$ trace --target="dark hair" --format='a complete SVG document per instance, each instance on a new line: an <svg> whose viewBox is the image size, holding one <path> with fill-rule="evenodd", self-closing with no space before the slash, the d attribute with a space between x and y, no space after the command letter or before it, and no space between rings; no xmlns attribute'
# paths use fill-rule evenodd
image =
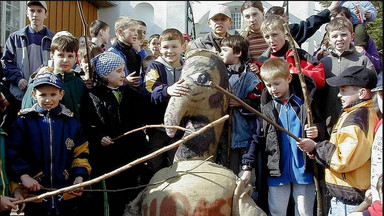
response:
<svg viewBox="0 0 384 216"><path fill-rule="evenodd" d="M243 63L244 62L247 60L248 56L248 50L249 44L248 40L239 35L231 35L227 37L224 37L221 43L221 47L223 46L227 46L232 48L233 49L233 53L240 53L241 51L241 55L240 59Z"/></svg>
<svg viewBox="0 0 384 216"><path fill-rule="evenodd" d="M138 20L136 20L137 24L143 26L147 27L144 21Z"/></svg>
<svg viewBox="0 0 384 216"><path fill-rule="evenodd" d="M90 36L92 37L96 37L98 35L99 31L103 29L104 30L108 27L110 26L105 22L100 20L94 20L90 25L89 32L90 30Z"/></svg>
<svg viewBox="0 0 384 216"><path fill-rule="evenodd" d="M147 55L149 56L144 57L142 61L142 65L143 73L146 74L146 71L149 65L152 61L156 60L156 56L152 55Z"/></svg>
<svg viewBox="0 0 384 216"><path fill-rule="evenodd" d="M284 7L278 6L271 6L273 7L269 8L265 14L265 18L266 17L269 15L273 14L281 16L284 15L285 11L284 12Z"/></svg>
<svg viewBox="0 0 384 216"><path fill-rule="evenodd" d="M335 18L338 14L343 13L344 13L344 14L347 19L351 19L351 11L349 10L350 9L345 7L341 6L343 7L338 7L331 12L330 16L331 18Z"/></svg>
<svg viewBox="0 0 384 216"><path fill-rule="evenodd" d="M77 54L79 48L79 44L78 39L72 36L65 35L61 35L54 39L51 43L51 53L53 53L57 50L69 52L74 52Z"/></svg>
<svg viewBox="0 0 384 216"><path fill-rule="evenodd" d="M252 7L258 8L262 13L264 13L264 9L261 1L245 1L242 5L241 9L241 13L243 13L244 10Z"/></svg>
<svg viewBox="0 0 384 216"><path fill-rule="evenodd" d="M88 43L90 58L91 59L97 55L103 52L102 48L94 43L89 41ZM83 46L79 48L78 53L78 59L81 60L85 58L86 58L87 51L86 46Z"/></svg>
<svg viewBox="0 0 384 216"><path fill-rule="evenodd" d="M150 43L152 39L156 38L159 39L160 37L160 35L158 34L153 34L149 37L148 42L149 43Z"/></svg>

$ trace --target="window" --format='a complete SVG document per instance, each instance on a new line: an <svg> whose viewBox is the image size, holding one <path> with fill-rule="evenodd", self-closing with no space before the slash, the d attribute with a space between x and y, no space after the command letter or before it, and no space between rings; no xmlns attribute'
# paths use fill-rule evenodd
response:
<svg viewBox="0 0 384 216"><path fill-rule="evenodd" d="M5 42L9 35L13 32L25 26L26 19L25 10L26 8L25 1L4 1L0 2L0 28L1 26L0 35L0 42L1 44L5 44Z"/></svg>
<svg viewBox="0 0 384 216"><path fill-rule="evenodd" d="M230 30L237 29L239 29L237 30L241 29L241 23L242 17L241 13L233 13L231 14L233 23L231 27L230 26Z"/></svg>

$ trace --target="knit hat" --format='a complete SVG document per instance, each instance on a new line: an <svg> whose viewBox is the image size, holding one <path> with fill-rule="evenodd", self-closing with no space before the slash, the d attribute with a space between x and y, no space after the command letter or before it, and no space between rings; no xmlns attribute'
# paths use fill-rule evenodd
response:
<svg viewBox="0 0 384 216"><path fill-rule="evenodd" d="M119 66L124 63L125 63L123 59L118 55L114 53L109 51L104 51L106 52L101 53L93 58L91 59L91 63L94 65L95 71L100 77L104 77L106 76Z"/></svg>
<svg viewBox="0 0 384 216"><path fill-rule="evenodd" d="M51 85L60 89L62 89L62 84L60 78L55 74L51 72L45 71L42 73L37 75L34 80L33 83L33 87L35 88L41 85L42 85L46 84Z"/></svg>

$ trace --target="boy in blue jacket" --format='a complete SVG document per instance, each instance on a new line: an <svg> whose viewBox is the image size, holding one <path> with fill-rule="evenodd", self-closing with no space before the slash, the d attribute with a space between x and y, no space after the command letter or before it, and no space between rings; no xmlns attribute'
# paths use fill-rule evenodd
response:
<svg viewBox="0 0 384 216"><path fill-rule="evenodd" d="M256 148L263 149L262 154L262 165L263 169L260 178L267 178L264 187L268 189L268 204L270 215L287 215L287 208L291 193L294 199L296 215L312 215L315 197L315 188L313 180L313 163L307 156L307 154L297 147L294 139L286 134L279 131L272 125L263 120L262 130L257 130L256 135L247 152L243 157L242 164L253 167L255 166ZM300 82L297 74L290 74L288 63L280 58L272 58L265 61L261 69L261 75L266 87L263 91L261 97L261 109L263 114L278 124L298 137L307 137L312 139L324 137L325 133L324 125L318 117L314 101L311 103L314 125L309 128L307 124L307 107L304 101ZM312 98L316 90L316 86L314 81L310 76L305 76L309 97ZM245 171L241 177L247 184L250 179L250 171ZM267 194L258 194L263 200ZM267 206L260 206L264 210ZM266 193L263 190L259 193Z"/></svg>
<svg viewBox="0 0 384 216"><path fill-rule="evenodd" d="M31 108L23 109L19 112L19 115L11 129L6 145L6 154L8 173L11 183L11 193L22 193L25 198L43 193L48 188L60 188L79 183L88 178L91 168L88 159L89 152L88 147L88 142L84 139L80 122L73 117L73 113L63 105L59 103L64 95L60 78L56 75L50 72L38 74L33 83L33 87L32 96L38 101ZM43 199L39 202L27 203L25 210L25 215L74 215L76 206L77 198L71 202L69 199L82 195L81 188L79 191L67 193Z"/></svg>

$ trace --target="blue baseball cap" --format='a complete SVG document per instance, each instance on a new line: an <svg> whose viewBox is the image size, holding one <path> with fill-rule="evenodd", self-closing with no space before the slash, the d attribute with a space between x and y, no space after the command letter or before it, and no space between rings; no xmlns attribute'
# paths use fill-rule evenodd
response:
<svg viewBox="0 0 384 216"><path fill-rule="evenodd" d="M62 83L59 77L55 74L51 72L44 72L42 73L37 75L34 80L33 83L33 87L35 88L41 85L43 85L45 84L54 86L60 89L62 89Z"/></svg>

